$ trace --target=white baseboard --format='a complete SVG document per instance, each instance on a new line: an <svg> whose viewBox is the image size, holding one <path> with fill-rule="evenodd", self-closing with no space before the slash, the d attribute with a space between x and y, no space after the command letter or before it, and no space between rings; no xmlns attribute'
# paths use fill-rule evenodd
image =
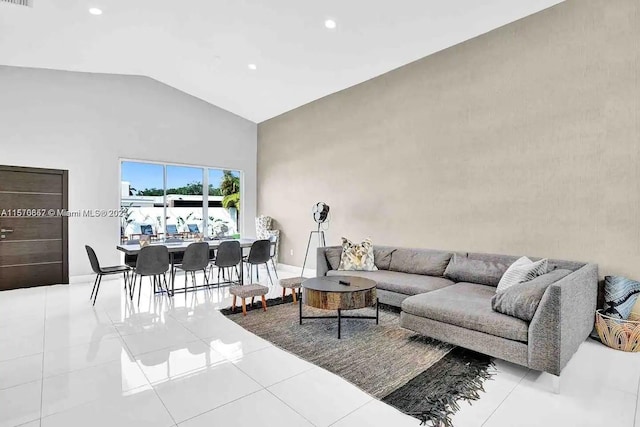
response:
<svg viewBox="0 0 640 427"><path fill-rule="evenodd" d="M94 273L89 275L78 275L69 277L69 284L88 284L86 283L92 284L95 280L96 276ZM117 280L122 278L121 274L116 275L109 275L103 276L103 280Z"/></svg>
<svg viewBox="0 0 640 427"><path fill-rule="evenodd" d="M286 264L280 263L278 263L277 266L278 270L281 270L287 272L298 274L300 274L302 270L301 267L294 266ZM305 274L303 274L303 276L308 277L314 277L316 276L316 272L315 268L305 268Z"/></svg>
<svg viewBox="0 0 640 427"><path fill-rule="evenodd" d="M95 278L95 274L91 274L87 275L82 275L70 276L69 281L70 284L93 284ZM290 273L297 274L301 274L301 267L280 263L278 263L277 266L278 270ZM316 277L316 270L313 268L306 268L303 276L308 277ZM122 275L111 275L107 276L103 276L103 280L118 280L122 278Z"/></svg>

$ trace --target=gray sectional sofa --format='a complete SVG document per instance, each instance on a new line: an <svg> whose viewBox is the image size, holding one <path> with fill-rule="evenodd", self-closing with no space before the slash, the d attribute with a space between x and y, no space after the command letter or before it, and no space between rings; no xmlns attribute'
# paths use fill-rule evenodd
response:
<svg viewBox="0 0 640 427"><path fill-rule="evenodd" d="M549 259L549 270L563 270L563 274L555 275L560 279L541 288L539 303L530 308L532 319L528 321L496 311L491 306L501 274L520 256L468 253L421 249L374 246L374 255L377 271L338 271L342 248L336 246L318 248L317 261L317 276L332 275L356 276L369 278L378 282L377 291L380 302L401 308L400 325L418 333L534 369L558 375L581 344L592 331L597 298L598 270L595 264ZM540 258L530 257L534 261Z"/></svg>

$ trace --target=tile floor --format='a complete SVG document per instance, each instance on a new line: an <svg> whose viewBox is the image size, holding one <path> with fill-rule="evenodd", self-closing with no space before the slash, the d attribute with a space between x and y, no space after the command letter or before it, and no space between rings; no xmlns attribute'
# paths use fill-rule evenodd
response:
<svg viewBox="0 0 640 427"><path fill-rule="evenodd" d="M418 426L419 422L376 400L340 378L273 346L268 342L246 331L219 313L217 309L231 305L227 288L174 296L172 306L164 297L153 297L146 286L139 306L125 300L120 280L104 280L95 309L88 301L91 282L0 292L0 427L21 425L26 427L49 426L180 426L243 425L258 422L263 426ZM640 355L617 352L587 340L563 372L560 394L553 393L551 376L498 360L495 379L485 383L486 392L472 406L464 402L453 420L455 426L595 426L640 427ZM268 297L281 296L281 290L276 284ZM280 271L281 277L294 276L291 272Z"/></svg>

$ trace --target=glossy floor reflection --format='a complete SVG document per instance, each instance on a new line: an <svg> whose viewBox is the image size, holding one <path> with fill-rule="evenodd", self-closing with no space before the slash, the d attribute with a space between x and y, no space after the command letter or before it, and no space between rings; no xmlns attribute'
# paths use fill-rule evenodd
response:
<svg viewBox="0 0 640 427"><path fill-rule="evenodd" d="M144 286L140 306L125 299L121 280L104 280L95 308L88 301L92 282L0 292L0 426L204 426L259 422L263 426L418 426L419 422L376 400L340 378L276 347L245 330L219 313L218 309L230 306L231 298L226 287L171 298L153 296L148 285ZM640 427L637 410L640 381L640 355L617 352L587 340L563 373L561 395L552 394L549 376L498 360L496 377L485 384L486 392L474 405L463 404L453 420L455 426L570 425L592 426L608 425ZM275 284L267 297L281 297L281 289ZM280 277L294 276L291 272L280 271Z"/></svg>

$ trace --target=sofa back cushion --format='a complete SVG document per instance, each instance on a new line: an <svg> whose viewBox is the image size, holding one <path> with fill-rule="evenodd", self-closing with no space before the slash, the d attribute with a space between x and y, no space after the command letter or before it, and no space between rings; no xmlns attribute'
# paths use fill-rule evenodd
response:
<svg viewBox="0 0 640 427"><path fill-rule="evenodd" d="M483 253L468 253L467 256L471 259L486 261L501 264L511 265L522 256L520 255L507 255ZM552 271L556 269L563 269L575 271L587 265L583 262L553 259L548 259L548 271ZM541 260L541 257L536 257L528 256L529 259L534 262Z"/></svg>
<svg viewBox="0 0 640 427"><path fill-rule="evenodd" d="M379 270L389 270L389 266L391 261L392 255L397 248L385 246L374 246L374 263ZM334 246L325 248L325 254L330 270L338 270L340 264L342 253L342 247Z"/></svg>
<svg viewBox="0 0 640 427"><path fill-rule="evenodd" d="M389 270L392 257L393 253L397 250L393 247L381 246L374 246L374 260L376 267L380 270Z"/></svg>
<svg viewBox="0 0 640 427"><path fill-rule="evenodd" d="M508 268L518 257L510 257L498 258L490 256L471 257L472 254L454 254L444 273L444 277L456 282L467 282L497 287L502 276ZM515 258L511 262L505 258Z"/></svg>
<svg viewBox="0 0 640 427"><path fill-rule="evenodd" d="M342 252L342 247L338 246L339 247L327 247L325 250L325 256L329 265L330 270L338 270L340 264Z"/></svg>
<svg viewBox="0 0 640 427"><path fill-rule="evenodd" d="M531 280L513 285L505 290L497 293L493 296L491 301L493 310L529 322L533 319L538 306L547 288L554 283L572 273L572 270L562 269L556 269Z"/></svg>
<svg viewBox="0 0 640 427"><path fill-rule="evenodd" d="M389 270L394 271L408 273L442 277L452 256L450 252L425 249L413 249L399 248L392 252Z"/></svg>

